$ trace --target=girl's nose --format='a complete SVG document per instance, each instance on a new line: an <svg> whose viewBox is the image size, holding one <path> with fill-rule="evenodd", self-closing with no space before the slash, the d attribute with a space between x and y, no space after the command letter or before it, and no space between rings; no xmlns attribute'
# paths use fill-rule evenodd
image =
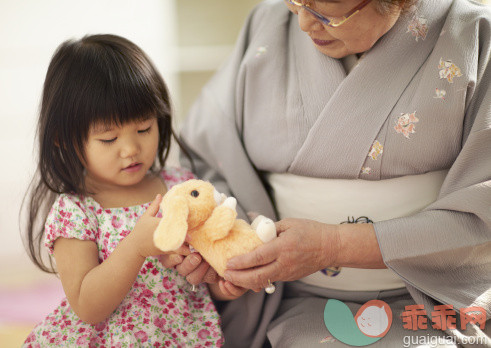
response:
<svg viewBox="0 0 491 348"><path fill-rule="evenodd" d="M133 157L138 154L139 150L139 146L137 142L132 140L127 140L123 145L121 149L121 157L124 158L129 158Z"/></svg>
<svg viewBox="0 0 491 348"><path fill-rule="evenodd" d="M303 8L299 8L297 13L298 17L299 26L301 30L308 33L309 32L317 31L322 30L324 29L323 25L314 17L314 15L309 12L305 9Z"/></svg>

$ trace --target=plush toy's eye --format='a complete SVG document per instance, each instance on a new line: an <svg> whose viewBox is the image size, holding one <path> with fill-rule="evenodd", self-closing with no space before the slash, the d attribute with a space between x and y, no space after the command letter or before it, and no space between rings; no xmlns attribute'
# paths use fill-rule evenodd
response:
<svg viewBox="0 0 491 348"><path fill-rule="evenodd" d="M192 196L194 197L198 197L199 196L199 192L197 190L193 190L191 193Z"/></svg>

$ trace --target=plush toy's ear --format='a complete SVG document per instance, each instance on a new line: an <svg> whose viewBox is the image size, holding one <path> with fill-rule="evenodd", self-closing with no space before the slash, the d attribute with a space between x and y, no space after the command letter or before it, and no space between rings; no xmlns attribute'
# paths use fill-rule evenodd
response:
<svg viewBox="0 0 491 348"><path fill-rule="evenodd" d="M188 227L187 221L189 210L187 202L185 198L181 196L175 196L165 202L165 206L162 207L163 216L157 228L154 233L154 245L163 251L170 251L178 249L184 242L187 233Z"/></svg>

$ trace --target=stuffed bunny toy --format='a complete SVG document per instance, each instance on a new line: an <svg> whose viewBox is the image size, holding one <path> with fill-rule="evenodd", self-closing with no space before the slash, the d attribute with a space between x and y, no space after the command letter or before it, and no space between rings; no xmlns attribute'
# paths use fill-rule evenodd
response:
<svg viewBox="0 0 491 348"><path fill-rule="evenodd" d="M235 198L226 196L218 192L211 183L200 180L192 179L174 186L164 196L160 206L163 216L154 234L154 243L160 249L166 252L178 249L184 243L187 233L191 238L191 244L217 272L222 278L226 267L227 260L235 256L249 252L276 237L276 229L273 221L263 216L257 217L251 225L241 219L237 219L236 204Z"/></svg>

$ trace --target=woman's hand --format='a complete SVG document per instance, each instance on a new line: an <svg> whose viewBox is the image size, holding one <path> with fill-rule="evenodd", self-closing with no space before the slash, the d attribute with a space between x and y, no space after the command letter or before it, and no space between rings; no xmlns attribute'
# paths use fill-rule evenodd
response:
<svg viewBox="0 0 491 348"><path fill-rule="evenodd" d="M337 251L339 250L340 240L337 225L329 225L310 220L296 219L285 219L276 223L278 237L249 253L232 258L227 264L228 269L225 273L225 279L238 286L249 289L266 288L268 281L290 281L299 279L329 266L336 266Z"/></svg>
<svg viewBox="0 0 491 348"><path fill-rule="evenodd" d="M276 223L278 237L247 254L235 257L229 260L224 277L235 285L251 289L267 287L268 281L290 281L297 280L327 267L344 267L382 269L386 267L383 261L373 225L369 224L352 224L330 225L310 220L296 219L284 219Z"/></svg>
<svg viewBox="0 0 491 348"><path fill-rule="evenodd" d="M235 299L241 296L246 292L248 291L248 289L236 286L230 282L225 280L222 278L218 281L218 285L220 290L223 295L230 299Z"/></svg>
<svg viewBox="0 0 491 348"><path fill-rule="evenodd" d="M209 290L213 299L221 301L227 301L236 299L244 294L248 289L236 286L228 281L227 281L222 278L220 278L217 284L208 284Z"/></svg>
<svg viewBox="0 0 491 348"><path fill-rule="evenodd" d="M182 255L182 248L172 254L162 255L160 256L160 260L164 267L169 268L175 267L180 275L186 277L187 281L193 285L197 285L203 282L214 284L218 282L219 278L217 273L202 257L199 253L194 252L190 254Z"/></svg>

